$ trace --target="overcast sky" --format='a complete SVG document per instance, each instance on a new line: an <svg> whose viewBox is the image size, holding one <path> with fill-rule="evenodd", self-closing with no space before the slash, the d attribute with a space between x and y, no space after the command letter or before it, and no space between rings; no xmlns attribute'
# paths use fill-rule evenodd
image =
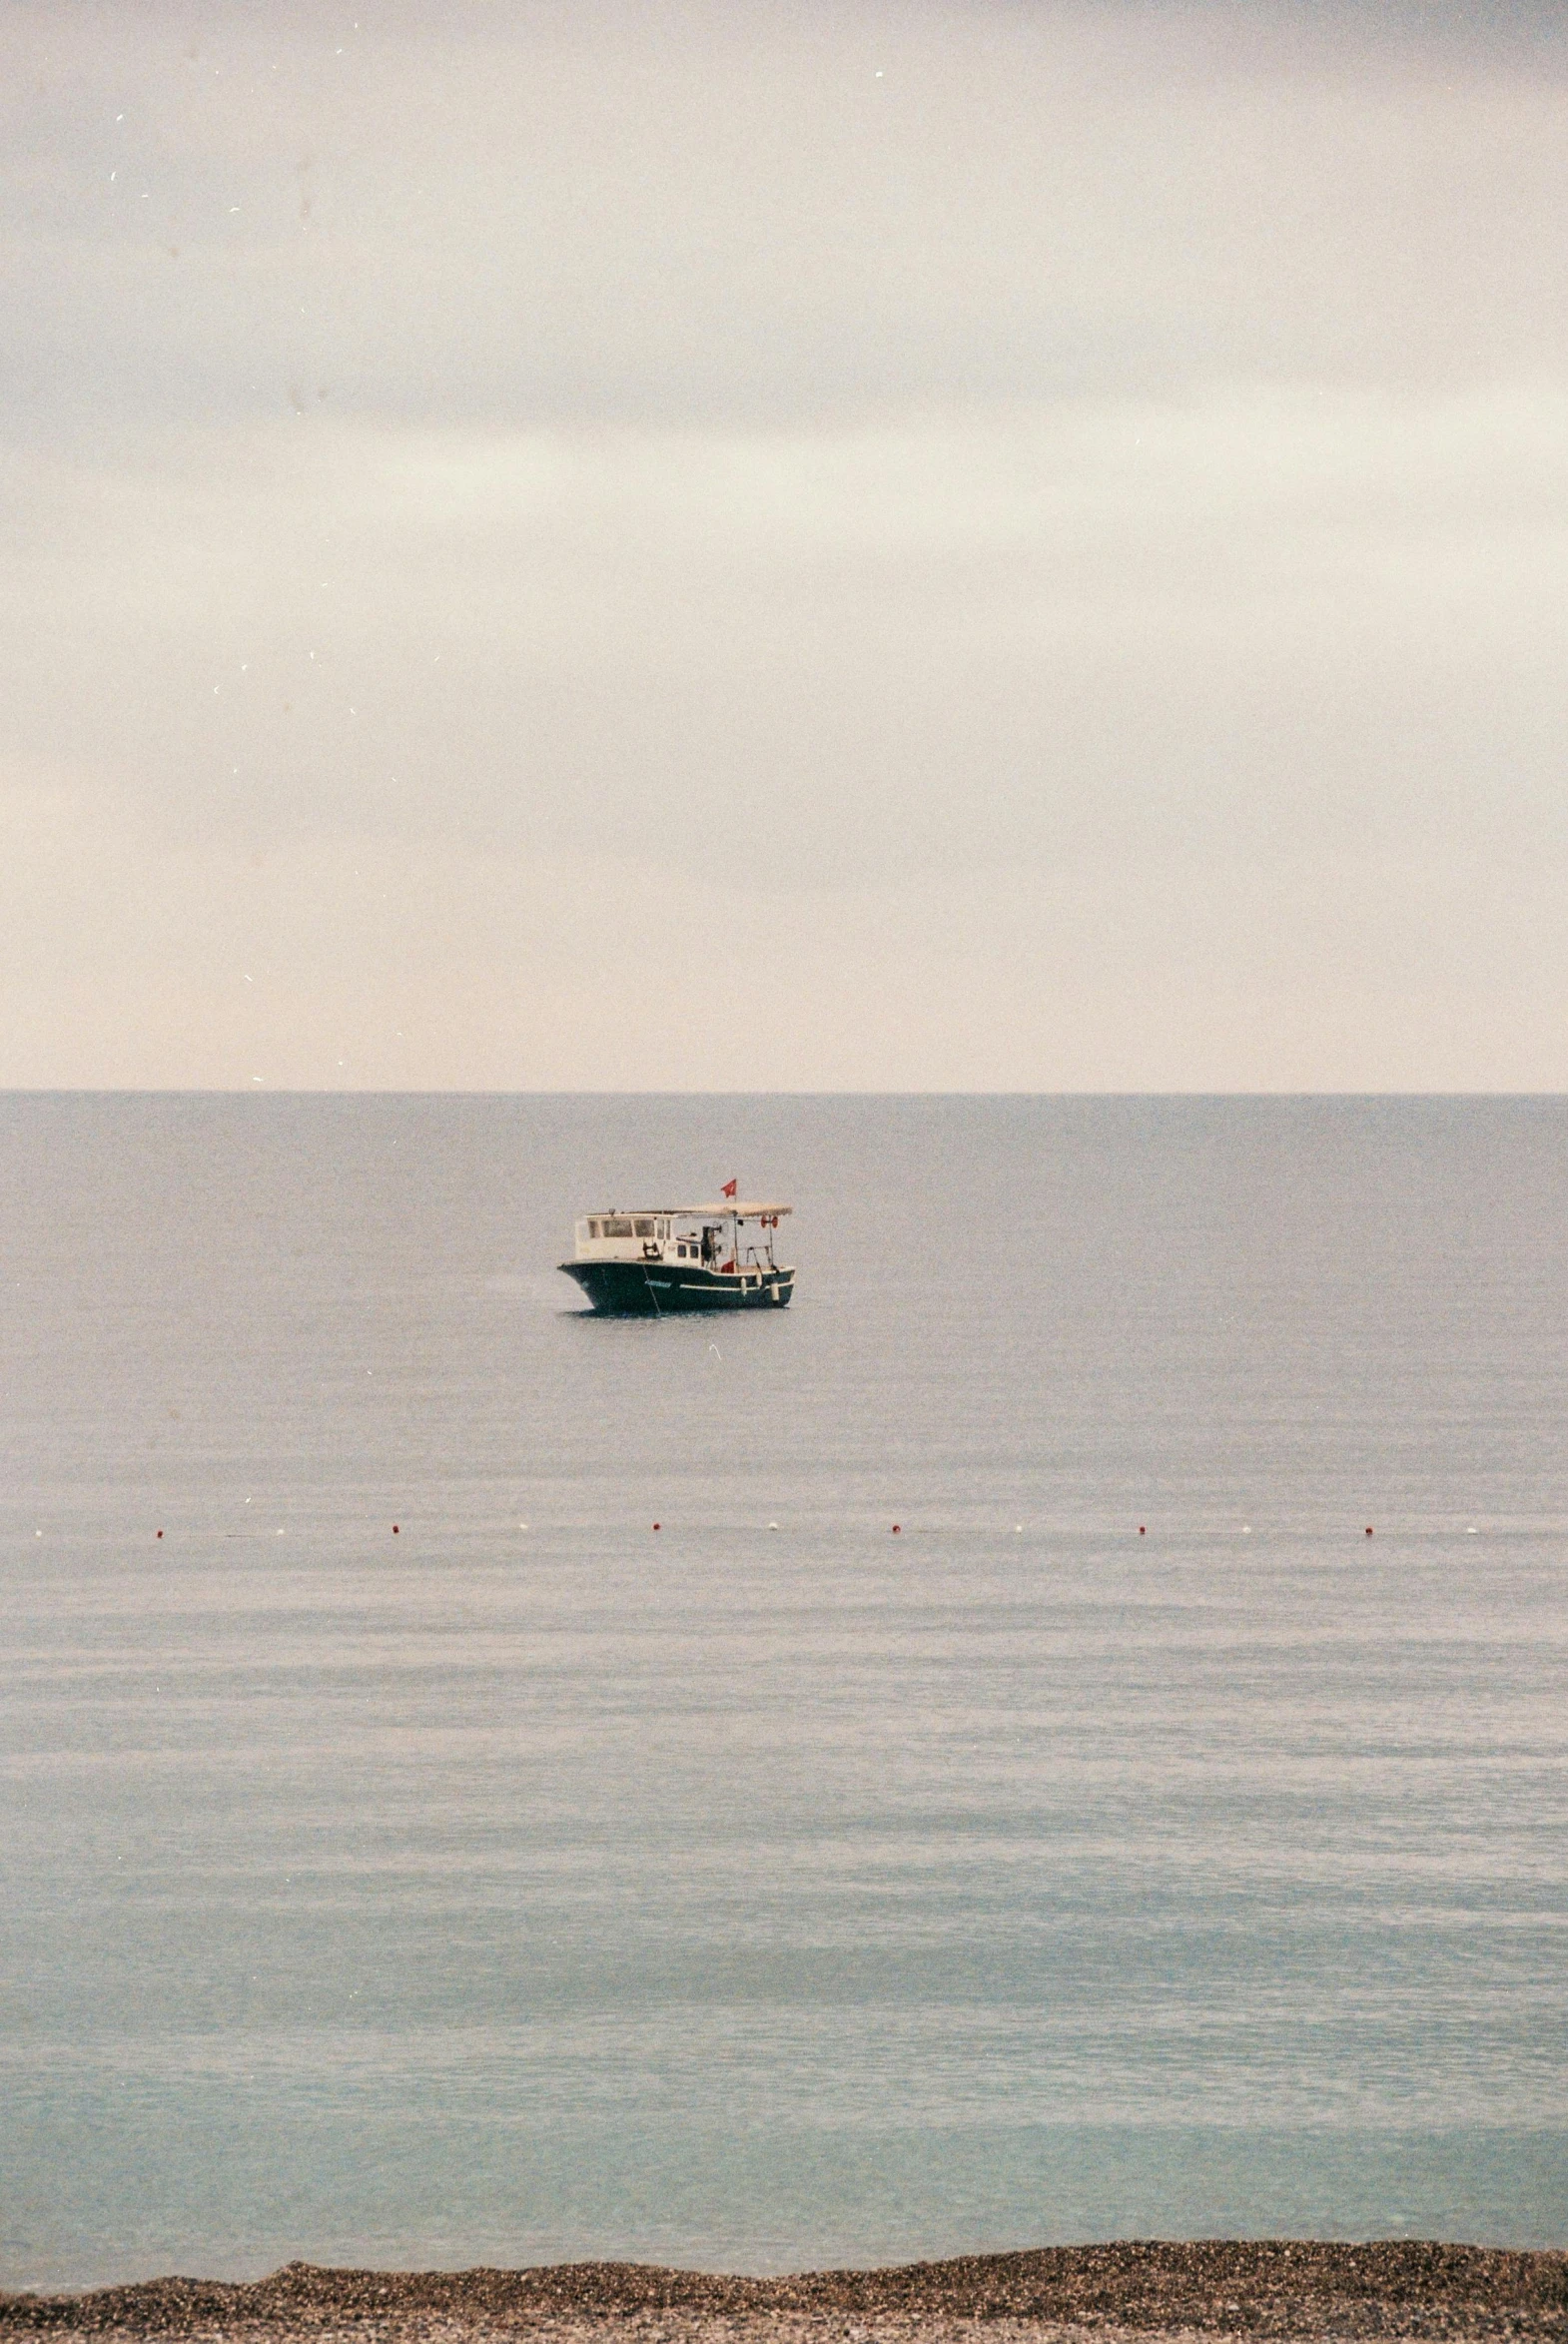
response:
<svg viewBox="0 0 1568 2344"><path fill-rule="evenodd" d="M1568 10L1308 0L715 4L28 4L0 13L0 1082L13 1085L594 1089L1568 1089Z"/></svg>

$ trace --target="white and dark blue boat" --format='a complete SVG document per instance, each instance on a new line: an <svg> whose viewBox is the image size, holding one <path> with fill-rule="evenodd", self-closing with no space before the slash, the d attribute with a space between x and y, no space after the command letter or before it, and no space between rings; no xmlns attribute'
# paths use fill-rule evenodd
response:
<svg viewBox="0 0 1568 2344"><path fill-rule="evenodd" d="M784 1307L791 1300L795 1271L775 1258L774 1232L792 1209L787 1203L726 1200L717 1204L620 1209L588 1214L575 1221L576 1257L558 1266L582 1288L594 1310L602 1314L656 1316L685 1312Z"/></svg>

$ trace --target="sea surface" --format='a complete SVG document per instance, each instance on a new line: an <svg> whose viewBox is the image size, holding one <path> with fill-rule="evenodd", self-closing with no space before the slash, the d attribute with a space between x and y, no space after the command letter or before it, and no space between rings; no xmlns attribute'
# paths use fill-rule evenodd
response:
<svg viewBox="0 0 1568 2344"><path fill-rule="evenodd" d="M0 1119L0 2284L260 2272L291 2258L409 2265L621 2256L762 2270L1124 2235L1412 2233L1528 2244L1568 2241L1568 1112L1564 1100L6 1096ZM728 1176L793 1203L794 1306L732 1321L595 1321L558 1271L578 1209L709 1195Z"/></svg>

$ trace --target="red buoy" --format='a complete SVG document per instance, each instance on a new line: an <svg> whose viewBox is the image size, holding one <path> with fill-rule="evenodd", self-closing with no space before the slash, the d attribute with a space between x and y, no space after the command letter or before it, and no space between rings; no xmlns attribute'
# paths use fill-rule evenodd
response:
<svg viewBox="0 0 1568 2344"><path fill-rule="evenodd" d="M164 1532L161 1528L157 1530L156 1536L160 1541L164 1536Z"/></svg>
<svg viewBox="0 0 1568 2344"><path fill-rule="evenodd" d="M399 1525L395 1523L392 1527L392 1534L395 1535L399 1534Z"/></svg>
<svg viewBox="0 0 1568 2344"><path fill-rule="evenodd" d="M659 1531L661 1528L661 1523L657 1520L653 1522L652 1527L654 1531Z"/></svg>
<svg viewBox="0 0 1568 2344"><path fill-rule="evenodd" d="M1147 1535L1146 1526L1142 1524L1139 1527L1139 1536Z"/></svg>
<svg viewBox="0 0 1568 2344"><path fill-rule="evenodd" d="M1364 1535L1369 1538L1373 1536L1373 1526L1367 1524Z"/></svg>
<svg viewBox="0 0 1568 2344"><path fill-rule="evenodd" d="M896 1535L901 1533L901 1525L896 1522L892 1526L892 1534Z"/></svg>

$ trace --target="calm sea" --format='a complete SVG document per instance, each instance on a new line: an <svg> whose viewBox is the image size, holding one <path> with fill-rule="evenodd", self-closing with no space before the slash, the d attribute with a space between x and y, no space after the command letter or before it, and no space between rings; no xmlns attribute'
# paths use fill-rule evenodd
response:
<svg viewBox="0 0 1568 2344"><path fill-rule="evenodd" d="M622 2255L762 2269L1128 2234L1414 2232L1535 2244L1568 2239L1568 1103L1558 1101L119 1097L0 1098L0 2279L13 2284L264 2270L290 2257L412 2265ZM596 1322L556 1270L579 1208L708 1194L729 1175L794 1202L795 1306L737 1322Z"/></svg>

